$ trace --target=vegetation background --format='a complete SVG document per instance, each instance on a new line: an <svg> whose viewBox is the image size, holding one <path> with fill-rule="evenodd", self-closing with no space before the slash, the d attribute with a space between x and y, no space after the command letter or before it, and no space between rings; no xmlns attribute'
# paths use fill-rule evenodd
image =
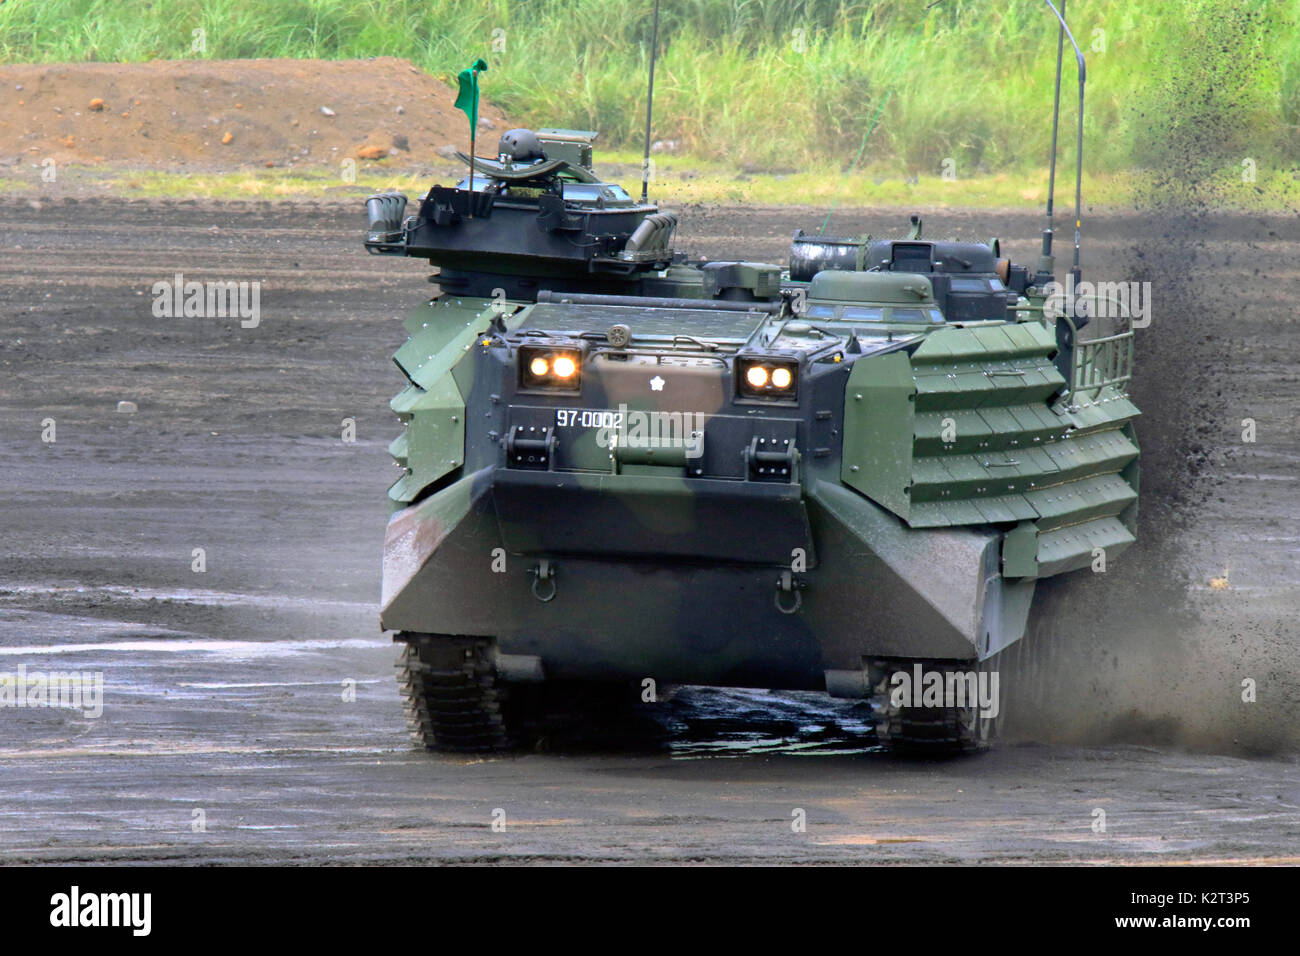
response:
<svg viewBox="0 0 1300 956"><path fill-rule="evenodd" d="M860 0L662 0L654 135L681 156L768 172L852 166L890 176L937 176L947 160L964 176L1041 175L1049 153L1056 24L1043 0ZM402 56L449 80L478 55L490 63L483 94L523 123L597 128L603 148L639 151L654 0L10 0L0 3L0 61L127 61L192 57L192 31L205 30L205 58ZM1085 137L1091 173L1124 175L1140 170L1170 196L1240 179L1244 159L1257 164L1262 182L1300 177L1300 0L1069 0L1066 14L1089 63ZM1067 46L1060 150L1068 168L1073 146L1075 72Z"/></svg>

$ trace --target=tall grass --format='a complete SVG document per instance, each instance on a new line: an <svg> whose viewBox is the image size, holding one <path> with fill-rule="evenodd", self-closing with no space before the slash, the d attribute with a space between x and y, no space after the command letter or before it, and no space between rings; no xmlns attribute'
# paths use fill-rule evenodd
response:
<svg viewBox="0 0 1300 956"><path fill-rule="evenodd" d="M700 156L770 169L853 159L870 117L887 101L863 163L907 173L932 173L952 159L958 174L1041 167L1048 153L1056 29L1042 0L947 0L931 10L920 0L662 0L655 135ZM10 0L0 4L0 59L7 62L267 57L359 58L380 55L402 56L447 79L480 54L490 62L484 94L523 124L598 128L606 145L629 148L641 137L652 0ZM1238 154L1292 163L1300 153L1300 0L1072 0L1069 21L1090 62L1085 136L1093 170L1118 171L1142 164L1175 168L1189 148L1222 165ZM1061 151L1070 155L1074 74L1067 54ZM205 30L205 52L192 52L195 29ZM493 51L494 35L506 49Z"/></svg>

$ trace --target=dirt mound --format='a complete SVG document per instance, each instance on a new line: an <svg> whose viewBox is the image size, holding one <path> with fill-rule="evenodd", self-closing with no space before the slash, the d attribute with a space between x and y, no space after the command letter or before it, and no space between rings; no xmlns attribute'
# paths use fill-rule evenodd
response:
<svg viewBox="0 0 1300 956"><path fill-rule="evenodd" d="M240 60L234 61L181 60L131 64L99 63L0 66L0 145L0 162L125 163L163 169L336 165L348 158L404 165L429 161L450 147L468 150L468 124L464 113L454 109L455 90L401 58L379 58L357 61ZM480 140L493 147L499 134L510 127L502 112L484 102L480 109Z"/></svg>

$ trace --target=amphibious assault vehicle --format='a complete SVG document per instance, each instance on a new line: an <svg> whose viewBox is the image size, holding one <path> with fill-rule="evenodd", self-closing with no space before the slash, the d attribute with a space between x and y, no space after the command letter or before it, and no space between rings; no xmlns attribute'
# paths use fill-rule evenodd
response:
<svg viewBox="0 0 1300 956"><path fill-rule="evenodd" d="M834 239L797 233L788 264L691 260L671 247L677 219L595 174L591 132L545 129L506 133L495 160L467 156L473 178L431 189L409 215L405 196L372 196L366 247L373 253L425 258L438 267L438 293L404 323L410 337L394 357L408 383L391 405L405 427L390 448L402 474L392 487L383 569L382 624L403 644L402 679L417 740L429 748L479 750L525 744L546 712L581 687L610 687L643 700L646 688L690 684L809 690L876 699L879 738L896 749L971 750L988 739L975 697L899 698L897 673L964 674L1023 636L1036 581L1112 559L1135 540L1139 455L1129 397L1132 330L1104 334L1044 307L1053 271L1049 232L1033 266L1009 262L998 244L926 240L916 216L903 238Z"/></svg>

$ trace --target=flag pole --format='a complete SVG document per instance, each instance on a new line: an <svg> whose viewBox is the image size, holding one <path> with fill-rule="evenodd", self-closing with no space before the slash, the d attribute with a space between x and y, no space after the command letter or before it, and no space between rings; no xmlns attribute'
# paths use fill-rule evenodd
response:
<svg viewBox="0 0 1300 956"><path fill-rule="evenodd" d="M469 193L467 218L472 220L474 205L474 166L476 146L477 114L477 69L472 68L471 72L474 94L474 114L471 118L470 156L468 185Z"/></svg>
<svg viewBox="0 0 1300 956"><path fill-rule="evenodd" d="M459 91L454 106L465 113L470 123L470 145L469 162L470 168L468 186L467 218L472 219L474 206L474 167L478 118L478 74L487 71L487 64L481 57L467 69L460 72L458 78Z"/></svg>

